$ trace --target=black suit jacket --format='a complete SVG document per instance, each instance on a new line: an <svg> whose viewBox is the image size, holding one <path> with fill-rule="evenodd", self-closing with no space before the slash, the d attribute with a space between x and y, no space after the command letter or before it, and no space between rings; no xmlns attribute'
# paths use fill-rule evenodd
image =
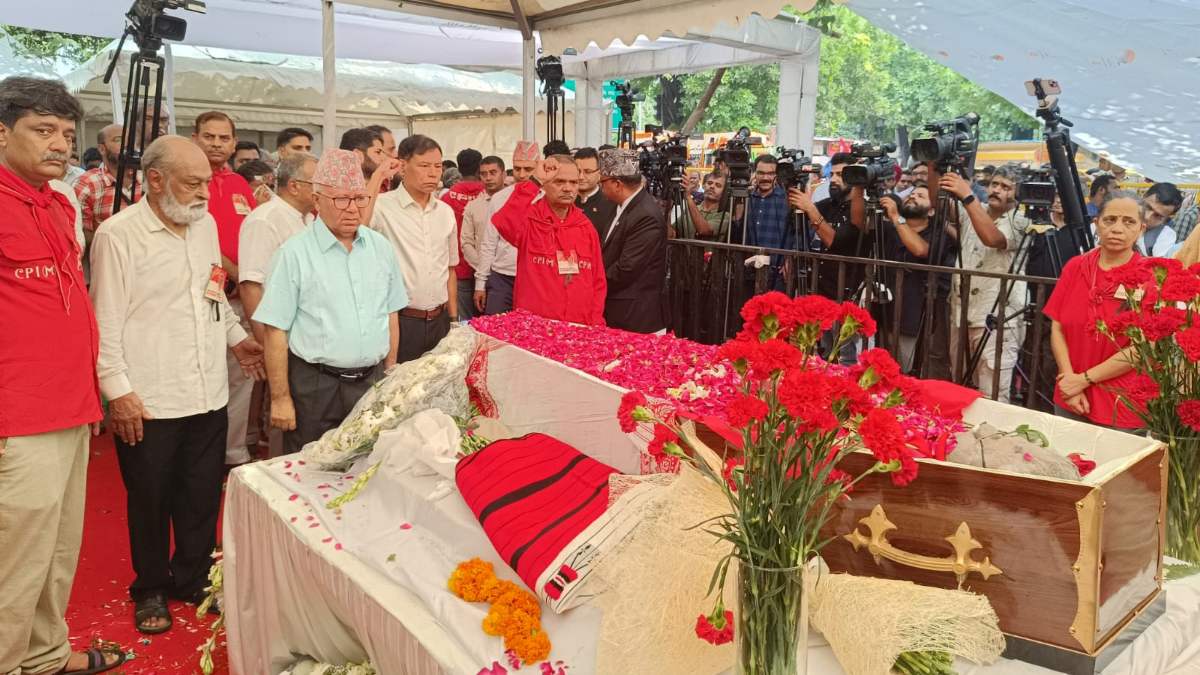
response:
<svg viewBox="0 0 1200 675"><path fill-rule="evenodd" d="M662 296L666 273L667 229L663 212L653 197L644 189L632 199L610 232L602 236L603 243L602 252L608 286L605 313L606 323L612 327L639 333L652 333L667 327Z"/></svg>
<svg viewBox="0 0 1200 675"><path fill-rule="evenodd" d="M602 242L615 216L617 205L605 198L601 190L597 190L588 200L577 199L577 204L595 227Z"/></svg>

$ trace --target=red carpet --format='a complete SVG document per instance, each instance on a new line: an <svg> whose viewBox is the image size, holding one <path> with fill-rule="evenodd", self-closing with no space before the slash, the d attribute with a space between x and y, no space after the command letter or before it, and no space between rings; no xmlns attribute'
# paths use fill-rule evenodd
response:
<svg viewBox="0 0 1200 675"><path fill-rule="evenodd" d="M149 675L189 675L200 672L198 647L207 640L212 619L196 620L194 606L173 602L170 606L174 623L171 631L155 636L142 635L133 627L133 606L126 589L134 576L130 563L124 487L122 483L112 437L107 434L93 439L88 478L85 527L79 563L67 616L74 648L85 648L95 639L116 642L135 656L119 669L110 672ZM228 674L223 635L214 654L215 674Z"/></svg>

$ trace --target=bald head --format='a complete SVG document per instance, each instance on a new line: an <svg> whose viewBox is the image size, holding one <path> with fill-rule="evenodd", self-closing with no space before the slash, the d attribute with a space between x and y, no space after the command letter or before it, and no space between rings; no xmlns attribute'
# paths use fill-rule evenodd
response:
<svg viewBox="0 0 1200 675"><path fill-rule="evenodd" d="M141 159L148 200L162 220L182 227L198 221L206 215L212 171L205 153L189 139L180 136L166 135L155 139L146 149Z"/></svg>
<svg viewBox="0 0 1200 675"><path fill-rule="evenodd" d="M119 124L110 124L101 129L97 137L97 146L102 159L109 168L110 172L115 172L120 154L123 135L123 127Z"/></svg>

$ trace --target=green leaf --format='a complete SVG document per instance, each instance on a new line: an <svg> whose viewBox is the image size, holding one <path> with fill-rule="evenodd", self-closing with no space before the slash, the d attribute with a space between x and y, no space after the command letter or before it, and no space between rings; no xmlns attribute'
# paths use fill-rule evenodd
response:
<svg viewBox="0 0 1200 675"><path fill-rule="evenodd" d="M1049 447L1049 440L1044 434L1026 424L1021 424L1015 429L1013 433L1029 442L1037 444L1044 448Z"/></svg>

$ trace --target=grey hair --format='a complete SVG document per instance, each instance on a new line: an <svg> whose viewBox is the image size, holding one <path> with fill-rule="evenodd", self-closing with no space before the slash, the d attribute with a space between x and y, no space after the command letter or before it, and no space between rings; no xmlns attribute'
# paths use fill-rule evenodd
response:
<svg viewBox="0 0 1200 675"><path fill-rule="evenodd" d="M317 162L318 160L316 156L310 153L294 153L280 161L276 169L276 189L281 191L293 180L297 178L302 172L303 167L309 162Z"/></svg>
<svg viewBox="0 0 1200 675"><path fill-rule="evenodd" d="M564 165L577 166L575 159L571 155L565 154L557 154L549 157L549 159L553 159L558 165Z"/></svg>
<svg viewBox="0 0 1200 675"><path fill-rule="evenodd" d="M1020 170L1019 164L1011 163L1007 163L995 168L991 175L991 181L999 178L1015 184L1019 182Z"/></svg>
<svg viewBox="0 0 1200 675"><path fill-rule="evenodd" d="M1115 200L1126 199L1132 200L1140 206L1141 201L1138 195L1134 191L1124 190L1110 189L1107 194L1104 200L1100 205L1097 217L1105 211L1109 204Z"/></svg>

